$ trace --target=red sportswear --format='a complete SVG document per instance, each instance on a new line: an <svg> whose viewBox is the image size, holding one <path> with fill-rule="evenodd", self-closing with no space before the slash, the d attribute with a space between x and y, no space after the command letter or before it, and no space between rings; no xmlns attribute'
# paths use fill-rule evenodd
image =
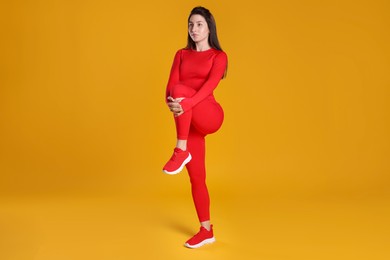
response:
<svg viewBox="0 0 390 260"><path fill-rule="evenodd" d="M194 50L186 49L181 49L176 53L171 70L169 79L166 90L165 101L166 103L169 96L174 98L185 97L180 103L184 111L180 116L174 117L176 126L177 138L183 140L187 140L187 148L193 159L186 165L190 178L193 198L199 221L201 222L210 220L210 215L209 211L210 201L206 181L205 154L205 136L218 130L221 126L224 118L224 114L221 106L215 100L213 93L224 74L227 66L227 55L222 51L211 48L211 49L199 52Z"/></svg>
<svg viewBox="0 0 390 260"><path fill-rule="evenodd" d="M197 93L193 96L182 101L181 105L184 111L187 111L209 96L212 95L214 90L224 75L227 65L227 55L222 51L211 48L211 49L199 52L194 50L184 49L177 51L171 70L170 76L166 90L166 98L171 95L171 91L174 86L179 83L193 88Z"/></svg>

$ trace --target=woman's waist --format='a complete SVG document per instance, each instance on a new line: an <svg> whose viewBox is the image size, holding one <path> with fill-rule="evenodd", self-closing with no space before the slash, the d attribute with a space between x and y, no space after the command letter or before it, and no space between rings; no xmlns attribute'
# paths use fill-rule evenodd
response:
<svg viewBox="0 0 390 260"><path fill-rule="evenodd" d="M189 79L187 80L182 80L180 83L187 86L192 88L196 90L198 90L202 87L205 82L205 80L203 79Z"/></svg>

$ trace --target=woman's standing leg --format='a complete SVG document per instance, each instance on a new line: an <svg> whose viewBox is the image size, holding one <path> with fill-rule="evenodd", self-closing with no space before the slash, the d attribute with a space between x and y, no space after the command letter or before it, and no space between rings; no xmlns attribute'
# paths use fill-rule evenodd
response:
<svg viewBox="0 0 390 260"><path fill-rule="evenodd" d="M212 226L210 223L210 200L208 190L206 184L205 154L205 135L200 133L191 126L188 139L188 148L194 158L186 166L190 177L192 194L193 199L198 217L201 227L198 233L196 234L185 243L185 246L191 248L197 248L205 244L212 243L215 241Z"/></svg>
<svg viewBox="0 0 390 260"><path fill-rule="evenodd" d="M192 160L186 166L190 177L193 199L200 223L204 227L208 230L210 230L210 200L206 182L205 148L205 135L213 133L219 129L223 123L224 115L222 108L214 99L209 100L205 100L192 109L192 119L188 139L188 150L192 156Z"/></svg>
<svg viewBox="0 0 390 260"><path fill-rule="evenodd" d="M189 133L188 142L188 149L192 156L192 160L186 165L190 178L192 195L198 217L199 221L206 229L210 230L210 223L209 225L210 217L210 202L209 195L206 183L205 153L205 136L193 128L191 128Z"/></svg>
<svg viewBox="0 0 390 260"><path fill-rule="evenodd" d="M222 124L223 120L223 111L219 104L212 99L203 101L193 108L191 126L188 138L188 149L191 154L193 159L186 166L189 174L193 199L201 228L199 232L185 243L186 246L192 248L196 248L208 243L211 243L215 241L212 225L210 223L210 199L206 182L205 147L205 136L218 130Z"/></svg>

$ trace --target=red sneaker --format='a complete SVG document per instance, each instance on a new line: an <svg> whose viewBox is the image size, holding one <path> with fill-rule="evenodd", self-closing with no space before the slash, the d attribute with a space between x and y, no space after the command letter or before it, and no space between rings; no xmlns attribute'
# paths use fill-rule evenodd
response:
<svg viewBox="0 0 390 260"><path fill-rule="evenodd" d="M215 242L216 240L214 237L213 233L212 224L209 232L205 227L200 227L200 231L185 243L185 246L189 248L198 248L206 244L209 244Z"/></svg>
<svg viewBox="0 0 390 260"><path fill-rule="evenodd" d="M179 173L184 167L192 158L190 153L188 151L184 151L179 148L175 148L174 151L173 155L163 168L163 172L164 172L171 175Z"/></svg>

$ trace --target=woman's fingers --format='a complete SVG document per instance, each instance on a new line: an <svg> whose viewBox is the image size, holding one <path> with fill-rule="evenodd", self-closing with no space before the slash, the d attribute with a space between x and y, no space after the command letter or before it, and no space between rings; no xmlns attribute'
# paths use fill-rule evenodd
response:
<svg viewBox="0 0 390 260"><path fill-rule="evenodd" d="M184 113L184 112L180 104L179 103L185 98L183 97L177 98L175 99L170 96L166 98L168 99L167 100L171 102L167 102L167 104L171 112L173 112L175 116L178 116Z"/></svg>
<svg viewBox="0 0 390 260"><path fill-rule="evenodd" d="M171 102L181 102L184 98L185 97L181 97L177 98L176 99L170 96L166 98L168 99L167 100Z"/></svg>
<svg viewBox="0 0 390 260"><path fill-rule="evenodd" d="M170 108L181 108L181 105L179 103L175 102L169 102L168 105Z"/></svg>
<svg viewBox="0 0 390 260"><path fill-rule="evenodd" d="M173 112L173 113L175 117L178 116L179 116L185 112L181 110L179 111L177 111Z"/></svg>
<svg viewBox="0 0 390 260"><path fill-rule="evenodd" d="M180 104L176 102L170 102L169 101L168 106L171 112L176 113L178 113L183 112L182 108Z"/></svg>
<svg viewBox="0 0 390 260"><path fill-rule="evenodd" d="M182 108L181 107L177 107L175 108L171 108L170 110L175 113L179 113L183 112Z"/></svg>

